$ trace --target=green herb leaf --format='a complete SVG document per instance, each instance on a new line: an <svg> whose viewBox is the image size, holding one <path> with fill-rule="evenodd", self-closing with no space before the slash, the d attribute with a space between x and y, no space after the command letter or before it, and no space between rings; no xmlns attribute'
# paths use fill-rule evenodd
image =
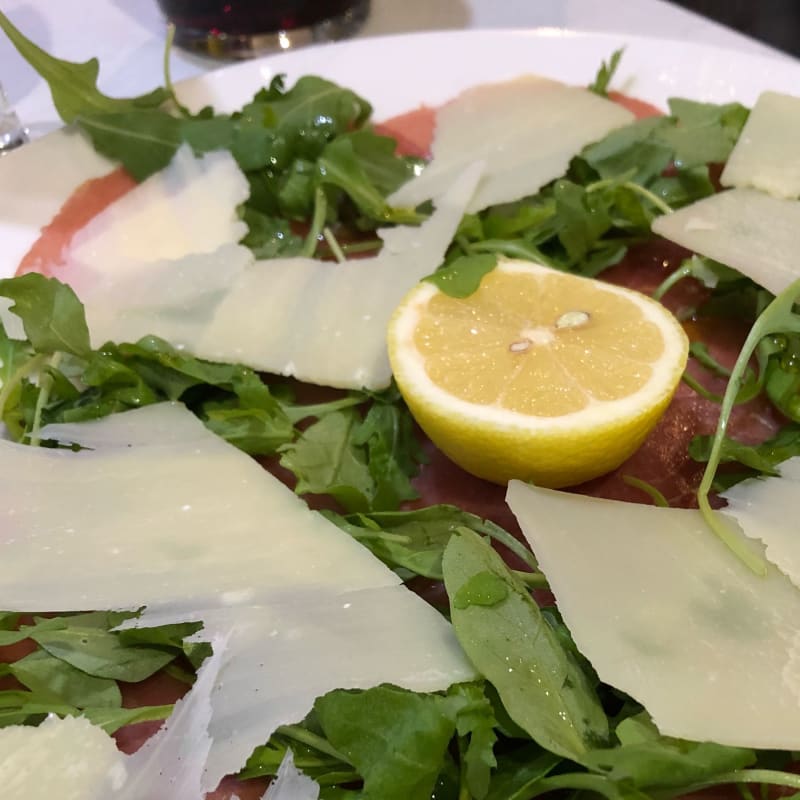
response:
<svg viewBox="0 0 800 800"><path fill-rule="evenodd" d="M659 133L660 140L672 147L674 164L680 168L689 168L714 163L724 163L728 158L749 115L749 111L739 103L719 105L674 98L669 101L670 111L677 122L675 126L662 128Z"/></svg>
<svg viewBox="0 0 800 800"><path fill-rule="evenodd" d="M624 47L613 52L608 62L603 61L594 80L588 87L590 91L602 96L607 96L608 88L619 65L621 59L624 52Z"/></svg>
<svg viewBox="0 0 800 800"><path fill-rule="evenodd" d="M394 388L383 395L375 395L373 401L353 439L355 444L365 446L368 467L373 483L370 501L370 508L378 511L396 509L403 501L414 499L418 496L409 479L417 472L417 464L424 458L416 437L411 416L400 398L399 392Z"/></svg>
<svg viewBox="0 0 800 800"><path fill-rule="evenodd" d="M554 753L578 761L591 749L608 738L607 719L584 672L563 647L521 582L512 575L498 554L476 534L470 531L463 531L457 536L452 537L446 549L443 562L445 585L451 601L452 622L459 641L476 668L495 686L507 712L537 743ZM492 587L503 585L505 593L493 591L486 603L479 600L480 586L473 592L468 591L481 576L492 576ZM508 642L515 642L514 650L509 652ZM454 602L460 595L461 603Z"/></svg>
<svg viewBox="0 0 800 800"><path fill-rule="evenodd" d="M173 704L154 706L142 706L135 708L84 708L80 714L85 717L111 735L121 728L142 722L167 720L173 710Z"/></svg>
<svg viewBox="0 0 800 800"><path fill-rule="evenodd" d="M561 757L543 750L537 745L531 743L510 752L499 756L496 770L491 780L488 792L484 800L529 800L534 794L535 787L562 761Z"/></svg>
<svg viewBox="0 0 800 800"><path fill-rule="evenodd" d="M468 297L477 290L484 276L495 268L497 264L497 254L476 254L459 257L423 280L432 283L444 293L452 297L461 298Z"/></svg>
<svg viewBox="0 0 800 800"><path fill-rule="evenodd" d="M15 301L10 310L22 320L27 337L36 352L50 354L58 352L68 353L84 357L90 353L89 335L82 305L71 288L55 279L45 277L37 273L29 273L19 277L0 280L0 295Z"/></svg>
<svg viewBox="0 0 800 800"><path fill-rule="evenodd" d="M451 699L433 694L418 694L389 686L380 686L363 692L334 691L317 700L314 709L324 732L331 744L355 766L364 781L363 800L429 800L437 778L444 765L448 745L455 731L455 705Z"/></svg>
<svg viewBox="0 0 800 800"><path fill-rule="evenodd" d="M461 528L466 528L513 546L513 537L494 523L450 505L435 505L411 511L381 512L366 514L353 514L345 517L329 512L324 512L326 516L357 539L390 567L406 569L415 574L438 580L443 580L442 561L444 551L451 537ZM529 552L524 560L531 561ZM514 551L521 555L518 548Z"/></svg>
<svg viewBox="0 0 800 800"><path fill-rule="evenodd" d="M412 209L392 208L387 204L385 197L413 174L413 167L394 155L395 141L386 137L380 137L367 131L359 131L340 136L326 146L318 160L321 183L332 184L344 190L362 213L373 220L401 224L417 223L425 219ZM375 184L375 178L382 183L380 187Z"/></svg>
<svg viewBox="0 0 800 800"><path fill-rule="evenodd" d="M463 702L457 713L456 726L458 736L468 740L462 756L466 786L473 797L484 798L488 792L492 771L498 764L493 750L497 739L495 728L497 724L491 702L484 692L481 684L458 684L450 689L449 695Z"/></svg>
<svg viewBox="0 0 800 800"><path fill-rule="evenodd" d="M69 123L80 115L89 113L102 114L117 113L160 106L169 96L165 89L160 88L148 94L128 99L118 99L107 97L96 88L99 71L99 63L95 58L83 63L76 63L54 58L25 37L11 22L6 15L0 12L0 26L21 55L49 85L54 104L64 122Z"/></svg>
<svg viewBox="0 0 800 800"><path fill-rule="evenodd" d="M117 635L101 628L80 627L67 623L68 627L58 630L33 630L29 636L51 655L92 676L130 682L138 682L160 670L175 658L175 654L152 648L124 646Z"/></svg>
<svg viewBox="0 0 800 800"><path fill-rule="evenodd" d="M293 472L298 478L296 493L329 494L341 503L344 508L351 511L368 510L375 486L362 448L357 445L356 437L362 421L357 411L352 408L328 414L305 430L294 443L281 448L281 465Z"/></svg>
<svg viewBox="0 0 800 800"><path fill-rule="evenodd" d="M583 763L592 770L603 773L615 782L628 784L649 790L684 787L729 771L741 769L755 763L755 753L748 749L728 747L708 742L697 743L661 736L647 715L643 713L623 720L618 726L616 732L621 744L613 749L593 751L586 756Z"/></svg>
<svg viewBox="0 0 800 800"><path fill-rule="evenodd" d="M117 708L121 706L121 693L115 681L105 678L94 677L43 650L38 650L11 664L10 673L26 687L44 699L59 704L67 704L78 707Z"/></svg>
<svg viewBox="0 0 800 800"><path fill-rule="evenodd" d="M93 115L81 112L74 120L90 138L95 150L113 160L119 161L136 181L141 181L167 166L181 143L181 121L161 111L146 109Z"/></svg>

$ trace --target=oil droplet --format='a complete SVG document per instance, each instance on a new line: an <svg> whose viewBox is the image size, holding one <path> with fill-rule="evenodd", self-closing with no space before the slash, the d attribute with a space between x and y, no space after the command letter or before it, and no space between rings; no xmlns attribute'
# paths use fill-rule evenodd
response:
<svg viewBox="0 0 800 800"><path fill-rule="evenodd" d="M501 577L487 571L476 574L467 580L457 592L453 600L454 607L458 609L465 609L471 606L493 606L503 601L508 596L508 587Z"/></svg>

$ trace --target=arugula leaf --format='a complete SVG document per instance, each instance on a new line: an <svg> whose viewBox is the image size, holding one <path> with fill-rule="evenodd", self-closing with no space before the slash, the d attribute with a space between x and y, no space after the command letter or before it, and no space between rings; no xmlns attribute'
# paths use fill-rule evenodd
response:
<svg viewBox="0 0 800 800"><path fill-rule="evenodd" d="M125 647L117 635L97 627L78 627L68 621L62 629L34 629L29 634L32 639L51 655L91 676L129 682L138 682L154 674L173 660L176 654L159 649L140 647Z"/></svg>
<svg viewBox="0 0 800 800"><path fill-rule="evenodd" d="M102 728L111 735L124 726L145 722L166 720L173 711L173 704L154 706L142 706L134 708L83 708L80 714L94 724Z"/></svg>
<svg viewBox="0 0 800 800"><path fill-rule="evenodd" d="M462 760L465 783L472 797L483 798L488 792L492 771L497 765L494 749L497 738L495 730L497 723L491 702L479 684L458 684L449 691L448 695L463 701L464 705L458 709L456 720L457 735L463 739L468 738L467 746L462 749Z"/></svg>
<svg viewBox="0 0 800 800"><path fill-rule="evenodd" d="M298 494L330 494L347 510L369 510L373 488L373 483L363 450L354 440L361 422L360 414L352 408L328 414L301 433L296 442L279 448L282 454L280 464L295 474L299 480L295 490Z"/></svg>
<svg viewBox="0 0 800 800"><path fill-rule="evenodd" d="M571 181L559 180L554 187L554 195L558 220L557 236L573 264L579 262L589 253L595 241L610 229L612 222L606 197L602 193L589 191Z"/></svg>
<svg viewBox="0 0 800 800"><path fill-rule="evenodd" d="M249 229L248 233L241 243L253 251L254 256L259 259L274 258L280 256L290 257L300 255L303 245L303 239L293 233L290 225L284 218L268 215L246 205L243 212L243 218Z"/></svg>
<svg viewBox="0 0 800 800"><path fill-rule="evenodd" d="M9 309L22 320L27 337L36 352L49 354L59 352L69 353L83 357L87 356L91 351L83 307L72 289L54 278L47 278L37 273L29 273L19 277L0 280L0 296L7 297L15 302Z"/></svg>
<svg viewBox="0 0 800 800"><path fill-rule="evenodd" d="M499 755L496 772L492 777L489 788L484 800L529 800L534 794L534 790L541 780L551 773L554 768L562 762L561 756L545 751L533 742L505 754Z"/></svg>
<svg viewBox="0 0 800 800"><path fill-rule="evenodd" d="M497 264L497 254L474 254L465 256L460 256L424 279L433 284L444 293L452 297L461 298L468 297L477 290L484 275L493 270Z"/></svg>
<svg viewBox="0 0 800 800"><path fill-rule="evenodd" d="M299 494L330 494L348 511L375 511L396 509L401 501L415 497L409 478L415 473L421 457L421 450L415 438L411 419L396 390L389 390L388 394L374 396L374 402L363 419L357 409L351 407L334 410L324 415L300 434L296 441L279 447L281 465L293 472L298 480L295 491Z"/></svg>
<svg viewBox="0 0 800 800"><path fill-rule="evenodd" d="M592 770L605 774L613 781L651 790L685 787L702 780L752 765L756 759L755 753L749 749L729 747L709 742L697 743L661 736L645 712L623 720L615 730L621 746L610 749L593 751L584 757L583 763Z"/></svg>
<svg viewBox="0 0 800 800"><path fill-rule="evenodd" d="M95 57L84 63L76 63L54 58L25 37L0 10L0 26L20 54L49 85L54 104L64 122L71 123L80 115L90 113L109 114L158 107L168 98L168 92L162 88L138 97L126 99L109 98L96 88L100 65Z"/></svg>
<svg viewBox="0 0 800 800"><path fill-rule="evenodd" d="M303 75L290 90L272 98L268 108L261 106L260 111L274 116L276 130L296 151L300 158L316 159L327 143L337 136L363 125L371 115L372 107L365 99L353 92L321 77ZM258 99L249 109L243 109L243 113L252 113L259 103Z"/></svg>
<svg viewBox="0 0 800 800"><path fill-rule="evenodd" d="M681 168L703 166L710 163L724 163L728 158L749 115L749 110L739 103L719 105L697 102L685 99L673 98L669 100L670 112L676 120L676 125L660 129L659 138L672 147L675 166Z"/></svg>
<svg viewBox="0 0 800 800"><path fill-rule="evenodd" d="M394 156L395 141L386 137L380 137L368 131L357 131L338 137L326 146L319 158L317 165L320 175L320 182L337 186L345 191L363 214L374 220L402 224L421 222L425 218L412 209L393 208L388 205L384 197L413 175L413 165ZM378 179L383 185L379 188L373 180Z"/></svg>
<svg viewBox="0 0 800 800"><path fill-rule="evenodd" d="M737 462L749 468L751 472L737 474L738 480L756 474L775 476L779 474L778 466L784 461L800 454L800 426L796 423L784 426L775 436L760 444L752 445L739 442L726 436L720 446L718 456L720 463ZM714 436L698 436L693 438L689 446L689 454L695 461L706 462L710 459Z"/></svg>
<svg viewBox="0 0 800 800"><path fill-rule="evenodd" d="M443 580L442 560L445 549L452 536L462 527L490 537L512 548L516 554L533 566L531 554L527 552L520 552L523 548L504 530L492 522L450 505L435 505L410 511L396 511L352 514L346 517L328 511L323 512L325 516L349 533L390 567L407 569L414 574L437 580Z"/></svg>
<svg viewBox="0 0 800 800"><path fill-rule="evenodd" d="M82 113L75 116L75 121L90 138L95 149L110 159L120 161L133 178L140 182L168 165L181 143L181 121L164 112L153 109L137 109L115 113L92 114Z"/></svg>
<svg viewBox="0 0 800 800"><path fill-rule="evenodd" d="M452 537L445 551L443 565L445 585L451 604L451 618L459 641L476 668L495 686L507 712L535 741L555 754L578 761L594 747L608 739L607 718L581 667L563 647L523 585L508 569L498 554L475 533L465 530ZM509 651L508 642L515 642L514 651Z"/></svg>
<svg viewBox="0 0 800 800"><path fill-rule="evenodd" d="M126 647L141 646L165 648L184 653L193 667L197 669L207 657L211 655L211 645L206 642L189 642L185 640L203 628L202 623L197 622L168 624L152 628L141 627L122 629L116 633L121 643Z"/></svg>
<svg viewBox="0 0 800 800"><path fill-rule="evenodd" d="M45 701L82 707L117 708L121 706L121 693L114 680L92 676L43 650L37 650L10 665L10 673L21 683Z"/></svg>
<svg viewBox="0 0 800 800"><path fill-rule="evenodd" d="M589 90L601 96L607 96L608 88L619 65L621 59L624 52L624 47L613 52L608 62L603 61L594 80L589 86Z"/></svg>
<svg viewBox="0 0 800 800"><path fill-rule="evenodd" d="M331 744L346 756L364 779L364 788L360 796L365 800L429 800L446 757L447 747L455 731L455 705L452 699L432 694L418 694L385 685L361 692L334 691L316 700L314 709L324 732Z"/></svg>
<svg viewBox="0 0 800 800"><path fill-rule="evenodd" d="M18 612L4 612L0 611L0 632L3 632L13 630L17 627L19 621L20 615Z"/></svg>
<svg viewBox="0 0 800 800"><path fill-rule="evenodd" d="M634 182L645 184L662 173L672 160L672 148L666 143L661 141L657 134L670 125L668 118L660 117L652 117L636 121L631 124L613 131L600 141L585 148L580 157L584 161L603 179L615 179L625 174Z"/></svg>
<svg viewBox="0 0 800 800"><path fill-rule="evenodd" d="M416 474L418 465L423 459L423 454L415 435L413 419L403 403L398 390L394 388L382 394L373 395L373 402L353 438L354 443L365 447L368 468L373 484L369 506L376 510L396 509L402 501L414 499L418 496L411 484L410 477Z"/></svg>

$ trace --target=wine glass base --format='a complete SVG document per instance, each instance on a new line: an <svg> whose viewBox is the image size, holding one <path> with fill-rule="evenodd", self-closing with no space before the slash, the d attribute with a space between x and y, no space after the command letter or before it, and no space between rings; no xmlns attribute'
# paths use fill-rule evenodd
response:
<svg viewBox="0 0 800 800"><path fill-rule="evenodd" d="M346 12L306 27L264 33L240 34L181 27L176 28L174 43L183 49L219 58L238 59L251 58L305 46L310 44L336 41L354 35L365 21L369 11L370 0L356 0Z"/></svg>

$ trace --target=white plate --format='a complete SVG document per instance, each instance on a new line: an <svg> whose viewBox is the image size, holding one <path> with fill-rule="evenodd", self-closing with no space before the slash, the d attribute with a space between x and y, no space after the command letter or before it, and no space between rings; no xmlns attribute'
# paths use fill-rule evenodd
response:
<svg viewBox="0 0 800 800"><path fill-rule="evenodd" d="M182 100L194 110L210 103L220 111L235 110L277 74L285 73L290 83L303 74L320 74L355 90L372 102L377 120L420 105L442 103L464 88L482 82L501 80L525 73L536 73L578 84L590 83L603 59L622 46L626 50L613 87L663 107L672 95L722 103L735 99L750 105L765 88L795 93L800 85L800 62L788 59L772 59L702 45L624 35L579 33L554 28L523 31L477 31L437 32L359 40L296 51L231 66L185 82L178 89ZM0 158L0 276L10 275L39 232L81 181L108 172L109 163L94 154L77 134L60 131Z"/></svg>

